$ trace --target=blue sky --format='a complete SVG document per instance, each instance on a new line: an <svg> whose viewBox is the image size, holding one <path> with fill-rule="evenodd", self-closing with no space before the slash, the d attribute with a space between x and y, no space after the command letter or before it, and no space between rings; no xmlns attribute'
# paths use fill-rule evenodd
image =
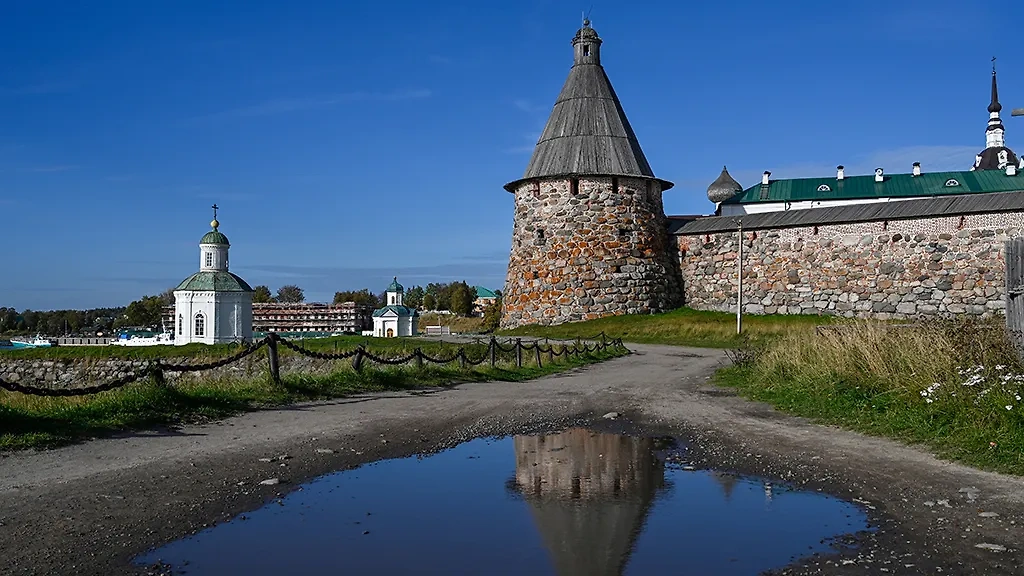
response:
<svg viewBox="0 0 1024 576"><path fill-rule="evenodd" d="M1009 108L1024 106L1024 48L1006 3L951 1L780 2L566 1L524 0L513 2L213 2L7 2L0 25L0 212L3 217L0 305L39 309L118 305L172 287L198 267L198 240L207 229L212 202L221 205L221 229L232 239L232 269L254 285L299 284L313 301L329 299L337 289L383 289L396 273L405 285L462 279L497 289L503 282L511 238L512 198L501 185L520 176L572 62L570 41L586 8L604 42L602 60L656 175L677 183L664 197L667 213L708 213L705 190L724 164L746 186L767 168L778 178L827 174L844 163L848 174L908 171L913 160L932 170L967 168L984 145L991 57L997 55L1008 145L1024 152L1024 119L1008 117Z"/></svg>

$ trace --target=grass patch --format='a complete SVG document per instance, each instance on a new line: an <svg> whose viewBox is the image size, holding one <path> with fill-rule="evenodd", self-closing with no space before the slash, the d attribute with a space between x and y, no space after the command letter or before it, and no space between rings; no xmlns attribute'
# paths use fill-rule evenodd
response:
<svg viewBox="0 0 1024 576"><path fill-rule="evenodd" d="M829 316L805 315L791 315L743 316L744 336L737 336L735 314L681 308L667 313L652 315L627 315L611 316L594 320L550 326L525 326L506 331L500 331L502 335L560 338L590 338L602 332L610 338L620 338L629 342L715 348L731 348L739 346L748 339L759 340L774 339L787 335L812 333L815 326L834 322L836 318Z"/></svg>
<svg viewBox="0 0 1024 576"><path fill-rule="evenodd" d="M418 330L422 333L426 333L426 326L446 326L450 328L451 332L459 334L478 334L483 332L483 317L462 317L451 315L438 314L435 312L426 312L420 316L418 324Z"/></svg>
<svg viewBox="0 0 1024 576"><path fill-rule="evenodd" d="M476 368L459 369L458 365L427 365L420 370L412 366L390 367L369 366L356 373L348 362L337 362L331 373L310 375L295 374L283 376L281 386L276 385L267 377L244 379L191 379L163 387L147 381L133 384L121 389L83 397L59 398L32 396L0 391L0 450L53 447L92 437L104 436L119 432L185 424L219 418L246 411L303 401L336 398L358 393L435 388L459 383L495 380L509 382L521 381L608 359L628 353L625 349L610 350L559 361L539 367L532 362L533 354L524 353L524 366L516 367L511 353L499 354L497 367L492 368L486 363ZM431 355L440 356L455 352L457 346L407 339L396 339L386 342L374 340L373 353L397 356L418 347ZM334 350L335 339L306 342L307 347L327 351ZM469 345L466 350L471 359L481 358L488 347ZM361 339L345 338L343 351L354 347ZM257 358L266 362L262 352Z"/></svg>
<svg viewBox="0 0 1024 576"><path fill-rule="evenodd" d="M739 351L736 364L717 373L717 383L733 387L747 397L769 403L786 412L868 433L926 446L944 458L1002 472L1024 475L1024 365L1004 331L1001 320L990 322L927 322L903 329L876 322L857 321L812 336L793 334Z"/></svg>

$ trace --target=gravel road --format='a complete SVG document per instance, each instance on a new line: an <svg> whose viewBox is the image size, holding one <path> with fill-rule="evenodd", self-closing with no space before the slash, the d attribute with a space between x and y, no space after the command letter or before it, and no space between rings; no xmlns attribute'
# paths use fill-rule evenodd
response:
<svg viewBox="0 0 1024 576"><path fill-rule="evenodd" d="M1024 542L1024 480L942 462L920 450L782 415L761 404L746 401L707 383L712 371L727 361L721 351L672 347L631 345L635 355L525 383L482 383L429 392L367 395L250 413L212 424L134 433L47 451L0 455L0 539L3 559L0 574L133 574L131 558L151 547L174 540L262 505L311 477L380 459L439 450L481 435L504 435L593 419L612 411L654 433L674 435L694 443L698 464L769 477L855 501L866 509L875 527L835 554L814 556L777 573L781 574L1024 574L1020 542ZM281 478L280 485L260 485L267 478Z"/></svg>

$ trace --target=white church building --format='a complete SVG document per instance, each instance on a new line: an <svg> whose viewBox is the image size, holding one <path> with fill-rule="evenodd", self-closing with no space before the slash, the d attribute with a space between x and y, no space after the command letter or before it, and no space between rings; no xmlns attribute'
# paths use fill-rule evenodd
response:
<svg viewBox="0 0 1024 576"><path fill-rule="evenodd" d="M174 344L181 345L196 342L210 344L252 340L252 302L253 290L243 279L228 271L229 262L228 255L230 245L227 237L218 230L219 224L216 215L218 206L214 205L214 218L211 224L212 230L204 235L200 241L200 270L180 283L174 291L175 305L175 325Z"/></svg>
<svg viewBox="0 0 1024 576"><path fill-rule="evenodd" d="M418 314L417 310L403 306L404 287L397 282L397 276L386 290L386 305L382 308L373 311L373 337L389 337L412 336L417 334Z"/></svg>

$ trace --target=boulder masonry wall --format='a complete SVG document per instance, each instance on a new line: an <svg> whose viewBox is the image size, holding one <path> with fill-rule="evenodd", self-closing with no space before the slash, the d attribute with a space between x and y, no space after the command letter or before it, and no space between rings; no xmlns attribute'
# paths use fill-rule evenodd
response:
<svg viewBox="0 0 1024 576"><path fill-rule="evenodd" d="M1005 313L1005 241L1021 236L1024 225L1024 213L1013 212L774 229L744 231L744 312L752 314L827 314L884 319L951 316L965 314L982 318ZM735 311L737 278L737 231L720 233L676 236L686 306L698 309Z"/></svg>
<svg viewBox="0 0 1024 576"><path fill-rule="evenodd" d="M665 234L666 225L659 181L652 179L618 177L589 177L577 180L553 179L524 183L515 190L515 219L510 260L503 302L502 328L510 328L527 324L551 324L592 319L615 314L639 314L665 311L679 304L678 272L674 268L671 240Z"/></svg>

